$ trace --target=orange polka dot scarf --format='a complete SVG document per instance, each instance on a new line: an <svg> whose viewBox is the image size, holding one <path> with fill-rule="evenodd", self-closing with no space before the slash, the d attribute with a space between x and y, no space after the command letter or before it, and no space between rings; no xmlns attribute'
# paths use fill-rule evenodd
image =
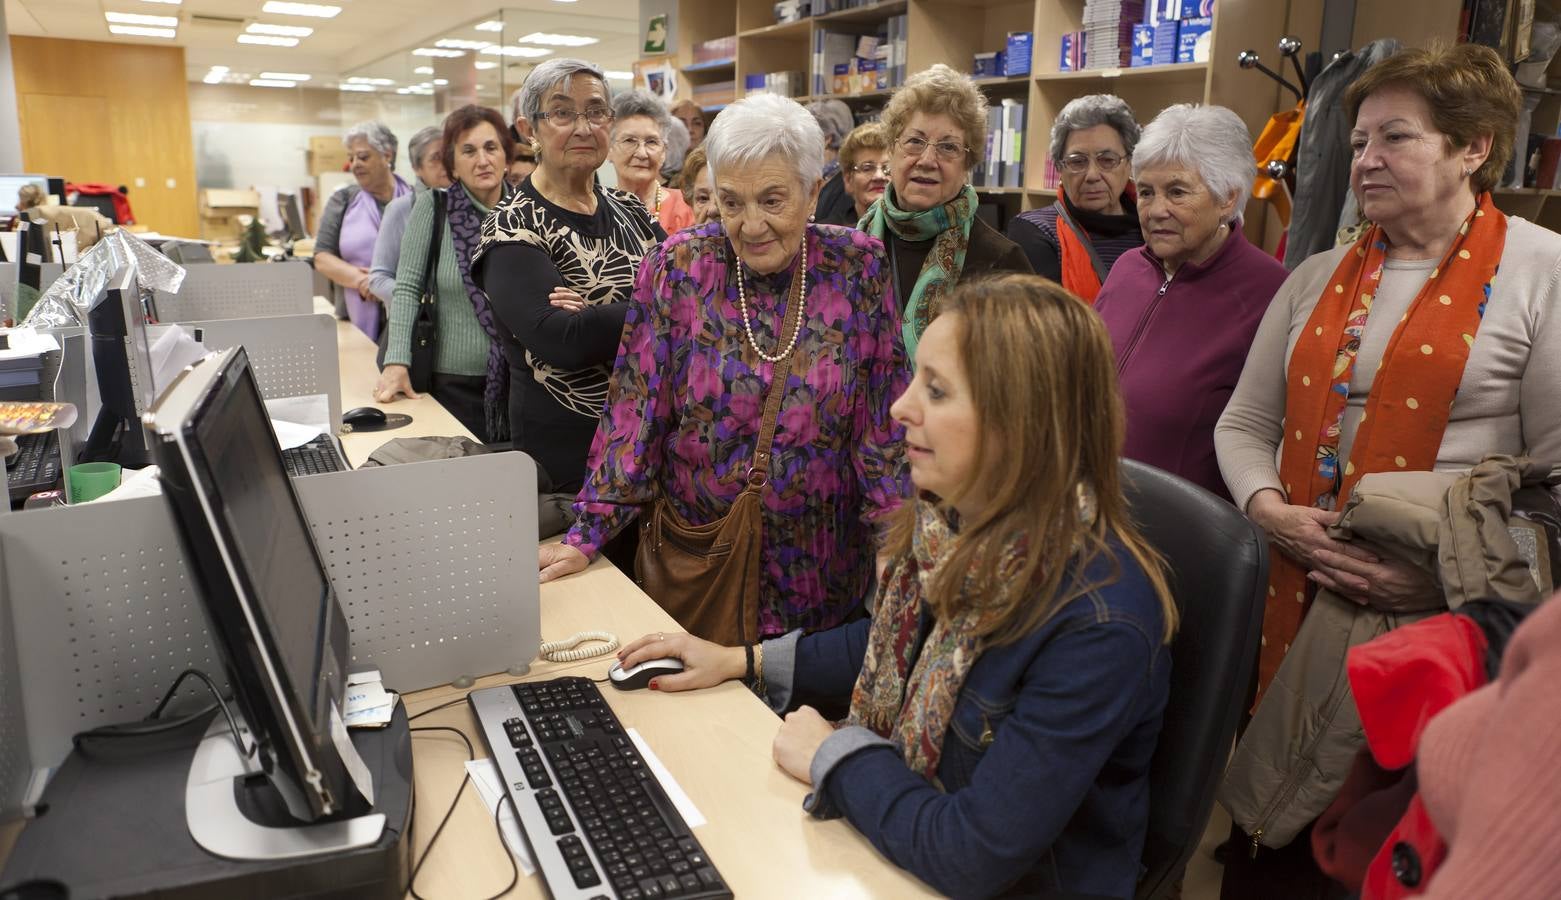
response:
<svg viewBox="0 0 1561 900"><path fill-rule="evenodd" d="M1342 258L1297 341L1288 365L1285 412L1279 470L1290 503L1332 509L1341 507L1360 477L1371 472L1408 470L1427 471L1433 468L1467 359L1487 303L1505 242L1508 221L1485 192L1440 264L1432 272L1387 343L1347 460L1339 460L1340 431L1358 350L1386 257L1388 242L1380 227L1372 226ZM1259 671L1259 692L1265 690L1299 628L1313 593L1305 567L1274 549Z"/></svg>

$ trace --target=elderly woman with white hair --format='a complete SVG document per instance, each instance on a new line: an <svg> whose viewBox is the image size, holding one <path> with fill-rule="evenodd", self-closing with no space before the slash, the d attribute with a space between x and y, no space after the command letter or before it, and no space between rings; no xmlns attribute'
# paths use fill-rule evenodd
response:
<svg viewBox="0 0 1561 900"><path fill-rule="evenodd" d="M637 89L618 94L613 100L614 119L612 125L610 159L617 176L618 188L636 195L668 234L693 224L695 215L679 190L662 186L661 179L663 167L668 162L669 134L673 121L664 104L648 91ZM679 153L678 166L683 162Z"/></svg>
<svg viewBox="0 0 1561 900"><path fill-rule="evenodd" d="M470 267L497 317L496 329L508 366L508 426L513 446L530 454L558 491L578 491L586 471L586 456L608 396L608 382L641 259L666 236L636 195L599 186L593 175L607 158L614 115L610 90L601 69L583 60L556 57L535 67L522 85L521 105L535 136L539 165L483 222ZM554 306L551 299L568 298L578 309Z"/></svg>
<svg viewBox="0 0 1561 900"><path fill-rule="evenodd" d="M315 269L345 290L345 307L349 320L371 338L378 339L384 319L382 305L391 298L375 296L371 271L375 245L386 206L394 199L413 192L411 186L393 172L399 144L394 134L380 121L368 121L352 126L343 137L356 183L337 190L328 200L320 218L313 260Z"/></svg>
<svg viewBox="0 0 1561 900"><path fill-rule="evenodd" d="M1255 173L1249 132L1240 118L1226 107L1179 104L1166 109L1144 129L1132 158L1138 213L1146 245L1119 258L1094 303L1113 339L1127 416L1126 456L1177 474L1219 495L1229 498L1215 454L1213 430L1237 382L1260 320L1287 273L1281 264L1243 237L1240 219Z"/></svg>
<svg viewBox="0 0 1561 900"><path fill-rule="evenodd" d="M862 615L873 576L878 521L909 493L901 434L888 409L910 380L883 245L860 231L808 222L817 198L824 146L817 124L802 106L786 98L761 94L725 108L704 142L722 218L672 236L645 260L627 316L607 407L591 451L589 476L576 504L577 520L561 544L540 548L543 581L582 570L605 542L639 515L642 523L638 573L648 590L690 633L730 643L830 627ZM720 529L747 516L757 531L750 564L718 603L696 608L686 601L695 584L683 581L650 590L647 552L678 553L672 529Z"/></svg>
<svg viewBox="0 0 1561 900"><path fill-rule="evenodd" d="M1120 98L1106 93L1075 98L1063 107L1051 127L1051 158L1062 180L1056 203L1022 213L1011 220L1005 233L1023 249L1036 273L1059 283L1076 296L1093 303L1117 258L1144 244L1134 201L1127 191L1132 154L1142 132L1129 105Z"/></svg>

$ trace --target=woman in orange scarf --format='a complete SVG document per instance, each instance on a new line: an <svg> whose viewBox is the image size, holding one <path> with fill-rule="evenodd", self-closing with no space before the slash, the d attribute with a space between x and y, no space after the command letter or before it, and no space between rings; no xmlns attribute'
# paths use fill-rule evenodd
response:
<svg viewBox="0 0 1561 900"><path fill-rule="evenodd" d="M1337 541L1326 533L1360 477L1371 472L1466 469L1491 453L1526 454L1549 464L1561 459L1561 235L1502 213L1490 198L1510 159L1521 94L1500 57L1489 48L1462 44L1452 48L1406 51L1374 66L1351 87L1345 99L1353 120L1351 186L1371 226L1356 243L1314 256L1298 267L1277 294L1258 331L1238 386L1215 431L1220 468L1235 501L1271 535L1274 549L1259 676L1260 692L1271 681L1319 587L1349 601L1388 611L1435 606L1441 586L1369 545Z"/></svg>

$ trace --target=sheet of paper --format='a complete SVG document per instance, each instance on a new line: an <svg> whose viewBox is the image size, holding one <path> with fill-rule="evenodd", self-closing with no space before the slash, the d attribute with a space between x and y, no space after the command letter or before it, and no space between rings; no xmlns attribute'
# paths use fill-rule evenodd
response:
<svg viewBox="0 0 1561 900"><path fill-rule="evenodd" d="M124 471L120 485L105 495L88 502L98 503L152 496L162 495L158 466L149 466L142 469Z"/></svg>
<svg viewBox="0 0 1561 900"><path fill-rule="evenodd" d="M467 762L466 767L476 789L491 817L506 791L497 768L489 757ZM536 867L512 804L505 804L499 812L499 822L505 841L523 872L528 876L535 875Z"/></svg>
<svg viewBox="0 0 1561 900"><path fill-rule="evenodd" d="M379 682L348 686L344 712L350 715L355 712L376 709L394 704L397 695L385 691Z"/></svg>
<svg viewBox="0 0 1561 900"><path fill-rule="evenodd" d="M274 420L280 420L300 425L316 426L322 431L328 430L330 423L329 399L325 393L295 397L281 398L267 400L266 405L269 416Z"/></svg>
<svg viewBox="0 0 1561 900"><path fill-rule="evenodd" d="M330 703L329 729L332 742L341 758L350 777L364 798L372 805L375 797L372 776L365 763L352 743L345 724L334 703Z"/></svg>
<svg viewBox="0 0 1561 900"><path fill-rule="evenodd" d="M184 327L176 325L155 326L148 330L153 339L149 349L153 372L153 384L159 392L166 389L183 369L196 363L208 354L204 345L196 341Z"/></svg>
<svg viewBox="0 0 1561 900"><path fill-rule="evenodd" d="M629 728L627 732L630 738L678 811L690 829L706 825L706 820L674 778L651 749L649 745L635 729Z"/></svg>
<svg viewBox="0 0 1561 900"><path fill-rule="evenodd" d="M9 349L0 350L0 360L23 359L37 356L47 352L60 349L60 345L53 335L45 334L40 335L32 327L19 327L6 330L9 344Z"/></svg>
<svg viewBox="0 0 1561 900"><path fill-rule="evenodd" d="M381 682L382 678L378 669L367 669L362 671L348 673L346 681L348 685L354 685L372 682Z"/></svg>
<svg viewBox="0 0 1561 900"><path fill-rule="evenodd" d="M320 426L301 425L273 418L271 422L280 449L285 450L304 445L324 432L324 428Z"/></svg>

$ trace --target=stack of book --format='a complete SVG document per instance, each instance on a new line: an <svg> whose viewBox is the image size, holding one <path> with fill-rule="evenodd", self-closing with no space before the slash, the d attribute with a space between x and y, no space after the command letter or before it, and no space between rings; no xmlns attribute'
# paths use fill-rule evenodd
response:
<svg viewBox="0 0 1561 900"><path fill-rule="evenodd" d="M977 188L1022 188L1024 184L1024 143L1028 104L1020 100L1004 99L998 104L989 107L987 115L988 124L985 159L972 174L972 179Z"/></svg>
<svg viewBox="0 0 1561 900"><path fill-rule="evenodd" d="M1144 0L1086 0L1083 18L1085 41L1086 69L1096 69L1125 67L1131 64L1133 45L1133 27L1143 20Z"/></svg>
<svg viewBox="0 0 1561 900"><path fill-rule="evenodd" d="M744 88L744 96L752 96L760 94L774 94L786 97L802 96L806 83L803 73L798 71L751 74L745 77Z"/></svg>
<svg viewBox="0 0 1561 900"><path fill-rule="evenodd" d="M865 35L832 31L822 28L814 29L809 92L814 95L867 93L892 89L904 83L906 72L906 38L908 17L904 14L888 18L878 33Z"/></svg>

